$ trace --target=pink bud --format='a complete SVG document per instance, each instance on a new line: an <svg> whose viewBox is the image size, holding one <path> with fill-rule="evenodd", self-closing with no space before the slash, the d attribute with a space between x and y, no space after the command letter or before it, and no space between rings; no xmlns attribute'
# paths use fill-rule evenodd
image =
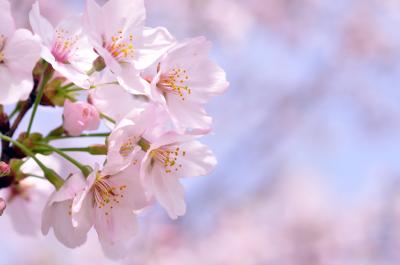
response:
<svg viewBox="0 0 400 265"><path fill-rule="evenodd" d="M6 163L2 161L0 161L0 176L3 177L1 176L6 176L10 174L10 166Z"/></svg>
<svg viewBox="0 0 400 265"><path fill-rule="evenodd" d="M2 198L0 198L0 215L1 217L3 213L6 208L6 203L4 199Z"/></svg>
<svg viewBox="0 0 400 265"><path fill-rule="evenodd" d="M100 121L100 116L96 108L92 105L86 102L82 102L82 101L74 103L68 100L65 100L64 107L64 114L63 112L64 119L64 128L68 133L69 135L73 136L77 136L81 134L85 130L95 130L99 127Z"/></svg>

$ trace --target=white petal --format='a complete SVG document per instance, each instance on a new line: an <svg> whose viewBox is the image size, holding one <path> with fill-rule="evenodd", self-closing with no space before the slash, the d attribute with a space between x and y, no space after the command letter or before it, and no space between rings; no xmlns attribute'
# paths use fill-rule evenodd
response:
<svg viewBox="0 0 400 265"><path fill-rule="evenodd" d="M35 34L36 34L40 37L42 41L45 46L50 46L53 40L54 36L54 28L47 19L45 19L40 13L39 4L37 1L32 7L32 9L29 14L29 20L32 28Z"/></svg>
<svg viewBox="0 0 400 265"><path fill-rule="evenodd" d="M40 46L37 40L33 38L32 34L28 30L22 29L18 29L14 34L8 41L4 49L4 59L5 63L8 67L14 71L21 71L27 73L31 73L35 65L40 57Z"/></svg>
<svg viewBox="0 0 400 265"><path fill-rule="evenodd" d="M147 102L140 97L133 95L129 93L120 86L115 84L110 84L106 85L103 85L98 88L91 90L90 93L91 102L100 112L104 113L118 122L128 113L133 109L144 109ZM103 81L99 81L100 84Z"/></svg>
<svg viewBox="0 0 400 265"><path fill-rule="evenodd" d="M177 178L173 175L164 173L163 168L155 166L151 173L152 175L154 194L157 200L160 204L167 212L171 219L175 219L180 216L184 215L186 211L186 205L184 199L184 189L182 185Z"/></svg>
<svg viewBox="0 0 400 265"><path fill-rule="evenodd" d="M16 72L12 71L5 66L0 64L0 92L1 90L0 97L0 104L12 104L17 102L20 100L25 100L28 98L33 86L32 76L33 75L21 72Z"/></svg>
<svg viewBox="0 0 400 265"><path fill-rule="evenodd" d="M168 32L168 30L162 27L155 28L145 28L141 37L137 41L135 45L137 54L135 65L136 69L142 70L150 66L156 62L161 56L173 46L176 42L175 38Z"/></svg>
<svg viewBox="0 0 400 265"><path fill-rule="evenodd" d="M96 215L95 228L98 234L99 239L105 251L114 249L112 248L128 240L134 236L137 232L138 227L137 220L136 216L132 210L126 207L114 207L111 211L107 211L100 209L96 209ZM107 253L112 256L113 253ZM115 250L119 248L114 248Z"/></svg>
<svg viewBox="0 0 400 265"><path fill-rule="evenodd" d="M72 203L71 199L67 201L59 202L52 204L51 209L45 210L51 213L48 215L44 214L44 217L50 218L54 233L58 240L66 246L72 248L77 247L85 243L86 239L86 235L88 231L85 226L85 229L81 229L73 227L71 217L69 213ZM48 223L48 221L45 222Z"/></svg>
<svg viewBox="0 0 400 265"><path fill-rule="evenodd" d="M180 150L180 154L178 158L176 163L181 164L182 168L177 171L177 176L182 177L191 177L207 175L214 169L217 164L216 158L211 150L208 146L203 144L198 141L190 141L179 145ZM182 154L183 150L185 153L184 157Z"/></svg>
<svg viewBox="0 0 400 265"><path fill-rule="evenodd" d="M118 32L118 30L125 30L131 33L143 28L144 23L146 14L145 13L144 0L109 0L103 7L103 11L107 16L107 22L105 25L105 31L106 37L110 38Z"/></svg>

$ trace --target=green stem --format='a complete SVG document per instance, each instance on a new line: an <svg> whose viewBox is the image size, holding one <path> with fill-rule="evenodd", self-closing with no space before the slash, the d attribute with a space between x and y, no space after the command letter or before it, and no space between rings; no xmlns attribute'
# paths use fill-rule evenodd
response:
<svg viewBox="0 0 400 265"><path fill-rule="evenodd" d="M75 84L71 82L71 83L68 84L62 87L60 88L64 90L65 90L71 87L75 86Z"/></svg>
<svg viewBox="0 0 400 265"><path fill-rule="evenodd" d="M0 133L0 138L11 143L16 146L20 149L28 156L32 158L42 170L46 178L58 189L63 185L64 181L59 177L50 169L45 166L35 155L31 150L29 150L26 146L19 142L14 140L11 138Z"/></svg>
<svg viewBox="0 0 400 265"><path fill-rule="evenodd" d="M29 136L32 126L37 110L43 96L45 86L47 83L51 78L53 72L52 70L50 74L45 72L48 70L48 64L46 61L44 64L44 68L41 80L41 83L36 96L34 104L33 109L28 126L27 132L27 136Z"/></svg>
<svg viewBox="0 0 400 265"><path fill-rule="evenodd" d="M31 173L27 174L28 177L32 177L42 179L47 179L45 177L33 174L29 174Z"/></svg>
<svg viewBox="0 0 400 265"><path fill-rule="evenodd" d="M81 170L81 171L86 177L90 174L91 170L88 166L83 165L79 162L70 156L68 155L63 151L58 148L52 146L47 144L39 144L43 147L47 148L47 149L56 153L74 165Z"/></svg>
<svg viewBox="0 0 400 265"><path fill-rule="evenodd" d="M105 113L100 113L100 117L107 120L108 121L114 124L116 123L116 121L110 117L104 114Z"/></svg>
<svg viewBox="0 0 400 265"><path fill-rule="evenodd" d="M70 147L68 148L56 148L59 150L63 152L90 152L90 149L87 147ZM47 148L35 148L34 151L42 152L43 151L53 151Z"/></svg>
<svg viewBox="0 0 400 265"><path fill-rule="evenodd" d="M87 90L87 89L76 87L78 88L74 88L66 90L65 89L65 93L69 93L82 91Z"/></svg>
<svg viewBox="0 0 400 265"><path fill-rule="evenodd" d="M95 133L91 134L83 134L76 136L71 136L67 135L61 136L49 136L44 139L50 141L55 140L66 139L73 138L90 137L108 137L110 133Z"/></svg>

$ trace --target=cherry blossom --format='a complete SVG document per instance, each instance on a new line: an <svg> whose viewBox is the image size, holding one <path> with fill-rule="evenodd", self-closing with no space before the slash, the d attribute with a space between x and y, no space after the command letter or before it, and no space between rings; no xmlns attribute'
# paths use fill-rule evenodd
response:
<svg viewBox="0 0 400 265"><path fill-rule="evenodd" d="M161 27L157 28L144 28L145 16L144 0L138 0L129 1L121 0L110 0L104 6L100 6L93 0L87 0L84 18L84 25L90 40L97 53L104 61L106 65L116 76L121 84L129 91L133 93L140 94L148 93L145 82L139 77L139 71L153 64L175 41L166 29ZM107 16L107 20L103 19Z"/></svg>
<svg viewBox="0 0 400 265"><path fill-rule="evenodd" d="M214 96L222 93L227 89L228 84L225 73L215 62L210 59L208 55L211 45L205 38L200 37L183 42L177 45L167 52L165 56L161 59L157 67L157 73L153 73L154 77L151 79L152 74L144 76L151 80L152 96L154 100L162 103L166 105L176 123L182 127L197 128L209 128L211 125L211 119L206 113L202 106Z"/></svg>
<svg viewBox="0 0 400 265"><path fill-rule="evenodd" d="M92 47L89 43L87 38L83 33L81 25L81 16L75 15L63 20L56 26L51 25L49 21L40 14L39 3L36 1L29 15L30 24L35 34L40 37L42 46L41 57L52 65L53 68L61 74L80 87L89 88L90 84L89 77L85 74L92 68L92 63L96 57Z"/></svg>
<svg viewBox="0 0 400 265"><path fill-rule="evenodd" d="M114 175L107 175L98 170L97 165L94 170L88 177L86 181L85 187L81 192L77 194L72 207L72 221L78 225L81 221L80 216L86 214L89 218L89 222L93 224L96 230L101 244L106 254L111 257L117 258L125 255L126 248L132 236L136 234L138 225L136 219L135 211L139 210L146 206L148 202L141 184L139 175L138 162Z"/></svg>
<svg viewBox="0 0 400 265"><path fill-rule="evenodd" d="M128 166L141 160L140 174L142 182L150 199L153 195L167 211L170 217L174 219L184 214L186 208L184 200L184 190L182 185L179 181L179 178L200 176L208 174L215 166L217 162L211 150L206 146L195 140L200 136L193 133L179 133L169 129L167 116L165 110L159 105L150 105L146 110L140 113L134 113L129 115L118 124L109 137L109 148L107 156L107 164L105 168L105 172L114 172L116 168L123 168ZM144 152L145 154L144 158L140 159Z"/></svg>
<svg viewBox="0 0 400 265"><path fill-rule="evenodd" d="M32 70L40 56L40 46L38 42L27 29L16 29L10 10L10 3L5 0L0 0L0 83L1 89L0 104L13 104L20 100L26 100L28 97L33 87Z"/></svg>
<svg viewBox="0 0 400 265"><path fill-rule="evenodd" d="M86 0L84 13L70 16L53 25L41 13L38 1L34 3L29 14L29 21L34 34L25 29L16 29L8 1L0 0L0 83L2 91L0 98L0 137L1 141L0 168L0 215L9 216L16 231L24 235L35 235L39 228L45 236L52 230L56 238L67 248L77 248L85 243L92 228L96 231L99 241L106 256L112 259L119 259L127 256L138 231L139 216L157 200L173 220L185 214L186 206L181 179L209 174L218 163L209 147L199 142L199 138L211 132L211 118L204 112L204 105L215 95L222 93L228 86L224 71L209 58L210 43L201 37L179 43L164 27L146 28L144 0L110 0L101 6L94 0ZM45 111L58 115L47 120L44 127L33 123ZM3 104L15 104L10 107Z"/></svg>

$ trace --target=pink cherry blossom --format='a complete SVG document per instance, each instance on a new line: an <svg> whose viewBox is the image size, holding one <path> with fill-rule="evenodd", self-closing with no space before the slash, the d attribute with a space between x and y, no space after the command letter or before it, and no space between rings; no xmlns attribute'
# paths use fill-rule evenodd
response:
<svg viewBox="0 0 400 265"><path fill-rule="evenodd" d="M30 32L24 29L16 29L10 10L10 3L5 0L0 0L0 85L1 89L0 104L13 104L20 100L25 100L28 98L33 86L32 71L36 63L40 57L40 45Z"/></svg>
<svg viewBox="0 0 400 265"><path fill-rule="evenodd" d="M134 109L123 118L115 127L108 138L108 144L107 163L105 166L104 171L108 174L113 174L127 167L133 163L137 162L137 157L142 152L139 143L141 136L145 134L149 137L151 136L145 131L152 131L151 137L156 136L160 134L168 128L168 115L160 105L151 104L150 103L146 109Z"/></svg>
<svg viewBox="0 0 400 265"><path fill-rule="evenodd" d="M216 159L211 150L205 145L196 140L196 136L192 136L171 132L163 135L151 144L141 164L141 177L145 187L150 196L154 196L161 205L167 212L172 219L174 219L185 214L186 208L184 197L184 189L182 185L179 181L180 178L208 175L217 164Z"/></svg>
<svg viewBox="0 0 400 265"><path fill-rule="evenodd" d="M192 133L178 133L169 129L168 122L165 110L158 105L151 104L145 111L129 115L118 124L109 137L108 141L109 145L107 157L107 164L104 170L107 172L114 172L117 168L130 166L129 164L141 161L140 173L142 182L149 198L154 196L167 211L170 217L174 219L184 214L186 209L184 198L184 190L182 185L179 181L179 178L199 176L208 174L215 166L217 162L211 150L206 146L196 140L199 136ZM141 158L144 152L144 159Z"/></svg>
<svg viewBox="0 0 400 265"><path fill-rule="evenodd" d="M209 128L211 124L211 119L206 113L202 106L214 96L222 93L228 88L228 84L225 73L215 62L210 59L208 54L211 47L210 43L203 37L198 38L192 39L177 45L169 51L160 61L157 68L157 72L151 82L153 100L160 102L166 105L176 123L182 127L197 128Z"/></svg>
<svg viewBox="0 0 400 265"><path fill-rule="evenodd" d="M84 102L71 102L70 100L66 100L64 104L64 111L63 115L64 119L64 128L68 133L69 135L76 136L80 135L84 130L95 130L99 127L100 121L100 117L99 113L96 108L92 105L88 103Z"/></svg>
<svg viewBox="0 0 400 265"><path fill-rule="evenodd" d="M100 6L93 0L87 0L84 18L84 25L90 40L96 51L104 60L106 65L117 77L119 82L128 90L133 93L142 94L147 93L146 88L146 83L140 78L138 70L144 69L154 63L174 43L174 39L165 28L144 28L145 15L144 0L138 0L127 1L123 0L110 0L104 6Z"/></svg>
<svg viewBox="0 0 400 265"><path fill-rule="evenodd" d="M81 192L77 194L72 207L72 223L78 226L81 221L80 216L85 215L89 217L88 222L93 224L97 232L101 244L106 254L112 258L117 258L126 254L126 249L132 236L136 234L137 228L137 224L135 210L140 210L148 204L144 191L140 182L138 163L131 165L124 170L114 175L107 175L98 170L97 165L94 170L88 177L86 181L85 187Z"/></svg>
<svg viewBox="0 0 400 265"><path fill-rule="evenodd" d="M91 68L96 55L93 50L87 39L83 34L81 24L81 16L73 16L62 21L55 27L52 26L49 21L40 14L39 5L36 1L29 15L30 23L34 33L40 37L42 46L41 57L52 65L54 69L74 83L78 86L86 88L90 86L89 78L86 74Z"/></svg>

